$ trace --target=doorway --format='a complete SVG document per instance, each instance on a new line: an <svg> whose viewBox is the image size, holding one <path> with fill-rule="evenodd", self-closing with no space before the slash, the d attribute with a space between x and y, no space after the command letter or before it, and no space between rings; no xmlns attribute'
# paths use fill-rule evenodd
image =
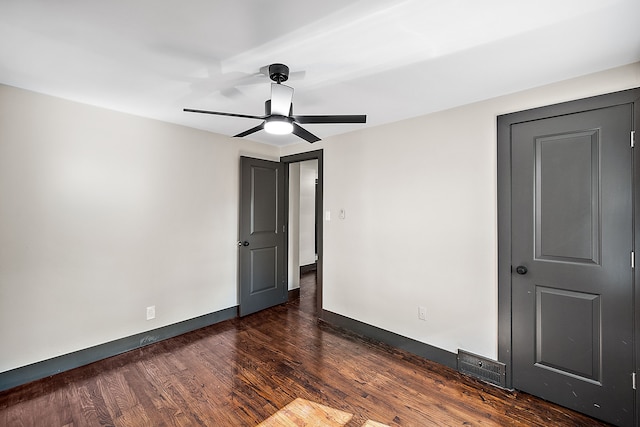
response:
<svg viewBox="0 0 640 427"><path fill-rule="evenodd" d="M317 159L289 164L289 198L288 211L289 215L288 232L288 275L289 293L300 291L301 285L300 277L304 273L316 271L317 251L316 233L317 225L316 202L317 170Z"/></svg>
<svg viewBox="0 0 640 427"><path fill-rule="evenodd" d="M640 90L631 90L500 116L498 125L499 359L507 365L506 386L519 389L617 425L633 425L637 406L635 388L636 359L634 355L638 341L634 334L636 272L634 268L634 225L637 233L638 210L633 208L633 199L638 200L637 154L633 147L633 132L638 121L638 100Z"/></svg>
<svg viewBox="0 0 640 427"><path fill-rule="evenodd" d="M296 179L305 174L308 182L312 169L316 175L314 200L297 201L298 206L291 206L292 202L289 190L285 191L286 195L285 210L287 214L286 222L289 226L290 233L292 223L298 222L296 233L302 237L300 223L303 218L293 218L291 210L299 212L300 203L308 205L313 204L313 212L309 212L309 208L305 209L306 223L304 227L304 241L305 249L304 253L300 253L300 247L295 247L291 242L291 236L287 239L286 248L289 278L297 276L299 282L300 266L309 266L315 257L316 279L316 291L317 313L321 318L322 310L322 287L323 245L322 241L323 231L322 217L323 199L323 149L283 157L279 160L284 164L286 176L285 183L285 188L290 189L292 185L290 173L291 165L297 165L301 170ZM308 226L310 214L313 218L314 226L312 230ZM306 192L308 198L309 191Z"/></svg>
<svg viewBox="0 0 640 427"><path fill-rule="evenodd" d="M238 246L239 250L239 316L245 316L287 301L288 297L289 243L288 239L289 209L289 169L291 164L313 160L317 166L317 181L315 195L315 218L321 218L323 194L323 162L322 149L310 152L283 157L277 162L242 156L240 160L240 213ZM315 230L316 273L316 291L317 313L322 318L322 284L323 246L322 242L323 224L316 219Z"/></svg>

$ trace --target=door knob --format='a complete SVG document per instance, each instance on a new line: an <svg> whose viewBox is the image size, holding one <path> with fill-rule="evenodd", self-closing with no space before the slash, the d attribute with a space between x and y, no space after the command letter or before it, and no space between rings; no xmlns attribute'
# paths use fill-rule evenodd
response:
<svg viewBox="0 0 640 427"><path fill-rule="evenodd" d="M521 275L525 275L528 271L527 267L521 265L516 267L516 272Z"/></svg>
<svg viewBox="0 0 640 427"><path fill-rule="evenodd" d="M249 242L247 241L243 241L242 244L242 246L249 246Z"/></svg>

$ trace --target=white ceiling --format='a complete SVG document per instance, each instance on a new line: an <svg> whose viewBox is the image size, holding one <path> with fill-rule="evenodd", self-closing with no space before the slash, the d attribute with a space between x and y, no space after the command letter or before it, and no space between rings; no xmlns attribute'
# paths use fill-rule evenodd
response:
<svg viewBox="0 0 640 427"><path fill-rule="evenodd" d="M321 138L369 126L375 126L598 71L640 61L640 0L333 0L311 1L289 0L0 0L0 83L6 84L102 107L232 136L261 123L252 119L220 117L182 112L183 107L257 115L264 114L264 101L270 97L270 79L259 74L260 68L277 61L290 66L293 77L286 83L295 88L295 114L368 114L367 125L303 125ZM267 144L285 145L302 141L293 135L273 136L259 131L248 138Z"/></svg>

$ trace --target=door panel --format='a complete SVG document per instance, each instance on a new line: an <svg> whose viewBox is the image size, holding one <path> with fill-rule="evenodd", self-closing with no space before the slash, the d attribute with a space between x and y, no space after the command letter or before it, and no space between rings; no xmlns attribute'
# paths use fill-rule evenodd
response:
<svg viewBox="0 0 640 427"><path fill-rule="evenodd" d="M588 379L601 384L600 355L602 351L601 342L601 296L580 292L568 291L538 286L536 298L536 340L535 344L536 352L535 365L569 375L573 374L584 379ZM570 341L570 352L567 346L566 340Z"/></svg>
<svg viewBox="0 0 640 427"><path fill-rule="evenodd" d="M246 157L241 157L239 250L240 316L244 316L286 301L287 296L286 273L286 262L284 254L284 168L281 163Z"/></svg>
<svg viewBox="0 0 640 427"><path fill-rule="evenodd" d="M599 216L600 208L599 133L597 129L585 132L575 132L536 138L535 172L536 178L536 187L535 202L536 211L535 225L536 259L577 262L598 263L600 227Z"/></svg>
<svg viewBox="0 0 640 427"><path fill-rule="evenodd" d="M251 295L268 290L277 289L278 285L278 252L277 247L268 247L260 249L250 249L251 257L251 263L250 268L252 273L251 278Z"/></svg>
<svg viewBox="0 0 640 427"><path fill-rule="evenodd" d="M633 286L630 253L633 249L632 186L632 165L629 139L632 123L632 107L626 104L511 125L512 180L511 197L512 301L513 387L619 425L633 425L634 392L632 388L633 356ZM525 266L519 273L516 266Z"/></svg>
<svg viewBox="0 0 640 427"><path fill-rule="evenodd" d="M269 164L265 166L250 165L250 171L251 175L250 180L251 187L247 189L250 193L251 204L247 206L251 211L251 215L249 219L251 235L256 236L262 234L266 236L277 234L278 219L277 192L278 179L283 179L279 174L279 170L275 168L277 163L273 165Z"/></svg>

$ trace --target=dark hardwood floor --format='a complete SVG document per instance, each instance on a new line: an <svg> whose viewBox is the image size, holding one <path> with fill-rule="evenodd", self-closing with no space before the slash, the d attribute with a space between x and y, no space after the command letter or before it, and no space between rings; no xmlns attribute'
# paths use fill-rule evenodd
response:
<svg viewBox="0 0 640 427"><path fill-rule="evenodd" d="M240 319L233 319L64 373L0 393L0 426L255 426L298 397L355 414L348 426L360 426L368 419L394 426L448 426L471 425L494 426L602 426L606 424L523 393L505 391L464 376L453 370L390 347L365 340L317 321L315 314L315 273L303 275L300 298L283 305Z"/></svg>

